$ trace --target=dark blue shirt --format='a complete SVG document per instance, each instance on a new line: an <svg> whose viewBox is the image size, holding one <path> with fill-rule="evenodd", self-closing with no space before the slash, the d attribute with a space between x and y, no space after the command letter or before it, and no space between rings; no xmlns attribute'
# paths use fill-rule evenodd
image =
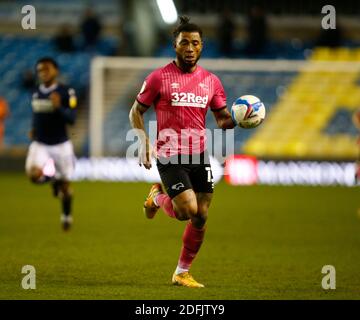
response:
<svg viewBox="0 0 360 320"><path fill-rule="evenodd" d="M77 105L77 101L74 89L68 87L60 84L55 84L47 88L43 85L40 85L32 97L33 123L34 140L45 144L52 145L62 143L68 140L66 125L75 123L76 115L75 109ZM61 106L55 110L49 97L53 92L57 92L61 98Z"/></svg>

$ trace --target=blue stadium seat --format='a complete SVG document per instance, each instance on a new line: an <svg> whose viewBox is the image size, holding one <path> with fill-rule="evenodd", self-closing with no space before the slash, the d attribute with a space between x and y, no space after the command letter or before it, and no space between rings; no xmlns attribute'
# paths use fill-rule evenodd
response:
<svg viewBox="0 0 360 320"><path fill-rule="evenodd" d="M28 37L0 35L0 55L2 58L0 62L0 95L6 99L9 105L11 116L6 120L5 143L9 145L29 144L27 133L30 128L31 116L31 105L30 107L31 94L26 89L22 88L22 75L25 70L34 68L35 63L41 56L53 56L58 62L65 79L77 90L84 92L89 85L90 62L92 57L99 54L112 54L116 48L116 41L112 38L102 40L94 52L75 51L74 53L66 54L56 51L50 38L42 36L40 37Z"/></svg>

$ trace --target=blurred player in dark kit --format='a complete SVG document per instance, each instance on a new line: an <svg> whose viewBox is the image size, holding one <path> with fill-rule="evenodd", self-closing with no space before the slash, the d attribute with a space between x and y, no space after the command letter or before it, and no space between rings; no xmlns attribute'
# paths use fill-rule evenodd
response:
<svg viewBox="0 0 360 320"><path fill-rule="evenodd" d="M36 184L42 184L50 182L52 187L53 195L61 199L62 208L61 223L64 230L68 230L71 226L73 221L71 213L72 201L72 192L70 188L70 179L74 169L75 161L73 146L68 137L66 125L75 123L77 101L75 90L59 83L57 79L59 72L58 64L55 60L49 57L44 57L37 61L36 66L36 71L40 84L32 96L32 105L33 115L32 128L30 132L30 137L32 141L29 147L26 163L26 172L31 181ZM55 169L55 174L49 175L44 169L49 166L49 162L53 162Z"/></svg>

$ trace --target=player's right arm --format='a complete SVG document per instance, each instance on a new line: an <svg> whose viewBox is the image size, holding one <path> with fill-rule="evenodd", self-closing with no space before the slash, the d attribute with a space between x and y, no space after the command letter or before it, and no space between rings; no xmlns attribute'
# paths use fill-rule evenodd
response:
<svg viewBox="0 0 360 320"><path fill-rule="evenodd" d="M143 165L147 169L151 169L151 156L152 150L150 142L148 137L146 134L145 130L143 114L147 111L148 108L142 105L136 100L135 101L130 111L129 116L130 123L133 129L137 130L137 135L139 139L139 166Z"/></svg>
<svg viewBox="0 0 360 320"><path fill-rule="evenodd" d="M133 129L137 130L137 134L140 142L139 149L139 164L144 166L147 170L151 168L151 162L152 154L153 150L148 137L145 131L143 114L147 111L154 102L158 99L160 94L161 80L161 74L159 70L157 70L149 74L149 75L145 80L139 93L130 111L129 117L131 125Z"/></svg>

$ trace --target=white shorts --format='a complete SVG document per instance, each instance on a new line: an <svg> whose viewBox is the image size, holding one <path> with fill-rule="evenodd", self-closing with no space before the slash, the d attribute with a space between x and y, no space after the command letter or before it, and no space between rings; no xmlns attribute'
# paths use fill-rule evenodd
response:
<svg viewBox="0 0 360 320"><path fill-rule="evenodd" d="M75 166L75 156L73 148L71 141L66 141L66 142L54 145L48 145L35 141L30 144L26 160L25 168L28 173L32 167L36 167L42 169L45 175L54 176L58 179L70 180L74 170Z"/></svg>

